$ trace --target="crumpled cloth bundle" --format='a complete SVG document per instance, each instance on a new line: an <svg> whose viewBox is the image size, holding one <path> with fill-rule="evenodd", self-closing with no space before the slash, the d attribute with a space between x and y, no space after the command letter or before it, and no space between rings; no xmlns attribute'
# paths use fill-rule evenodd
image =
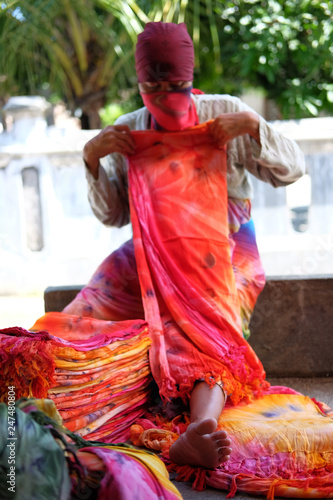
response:
<svg viewBox="0 0 333 500"><path fill-rule="evenodd" d="M57 313L48 313L37 321L30 332L19 328L9 328L0 331L0 364L1 400L5 401L7 386L15 386L16 397L28 397L49 398L54 401L66 426L70 430L90 439L112 442L128 439L131 424L144 413L149 400L151 378L148 357L148 349L151 344L146 323L142 321L109 322Z"/></svg>
<svg viewBox="0 0 333 500"><path fill-rule="evenodd" d="M7 405L0 402L0 496L2 500L9 500L15 498L22 500L43 500L47 499L72 500L87 498L99 500L132 500L134 491L136 500L181 500L181 496L174 485L169 480L166 468L156 455L139 450L123 444L115 445L86 441L67 430L62 424L62 420L53 402L48 399L23 399L17 401L15 407L15 440L8 438L8 422L9 414ZM15 468L14 475L10 476L11 458L15 456ZM14 490L9 490L8 477L11 477Z"/></svg>

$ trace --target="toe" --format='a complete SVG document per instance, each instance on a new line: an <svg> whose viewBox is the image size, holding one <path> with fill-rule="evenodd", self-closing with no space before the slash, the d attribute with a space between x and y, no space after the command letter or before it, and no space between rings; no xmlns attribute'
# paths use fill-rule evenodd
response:
<svg viewBox="0 0 333 500"><path fill-rule="evenodd" d="M230 459L230 456L228 455L224 455L220 456L219 454L219 459L218 459L220 464L225 463Z"/></svg>
<svg viewBox="0 0 333 500"><path fill-rule="evenodd" d="M228 459L230 455L232 451L233 450L229 447L223 447L218 449L218 453L219 457L228 457Z"/></svg>
<svg viewBox="0 0 333 500"><path fill-rule="evenodd" d="M190 424L189 429L191 426L191 430L193 430L198 434L202 435L209 434L213 433L216 429L217 427L217 423L216 419L212 418L209 418L197 423L194 423Z"/></svg>
<svg viewBox="0 0 333 500"><path fill-rule="evenodd" d="M231 443L231 440L228 438L224 439L220 439L216 441L216 445L220 448L221 447L230 447Z"/></svg>
<svg viewBox="0 0 333 500"><path fill-rule="evenodd" d="M221 440L229 438L228 437L227 432L223 430L219 430L214 433L213 439L217 441Z"/></svg>

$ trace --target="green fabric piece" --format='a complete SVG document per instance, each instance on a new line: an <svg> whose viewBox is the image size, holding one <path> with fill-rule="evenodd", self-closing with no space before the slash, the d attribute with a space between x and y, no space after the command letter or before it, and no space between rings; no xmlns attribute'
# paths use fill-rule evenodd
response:
<svg viewBox="0 0 333 500"><path fill-rule="evenodd" d="M0 496L1 500L13 499L18 500L70 500L71 483L63 450L59 446L49 430L35 422L33 418L16 407L15 412L8 411L8 406L4 403L0 403ZM11 467L15 467L15 484L14 491L8 490L11 486L9 473ZM11 420L15 416L15 423ZM14 435L9 434L14 431Z"/></svg>

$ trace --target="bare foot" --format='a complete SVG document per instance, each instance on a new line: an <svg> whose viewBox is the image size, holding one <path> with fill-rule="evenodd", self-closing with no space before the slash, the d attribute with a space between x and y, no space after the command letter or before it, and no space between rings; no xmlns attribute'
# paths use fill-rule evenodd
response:
<svg viewBox="0 0 333 500"><path fill-rule="evenodd" d="M224 430L220 431L216 431L217 427L217 422L215 418L209 418L202 421L191 423L188 427L185 433L180 436L170 449L170 459L179 465L185 465L198 466L208 468L216 468L222 463L228 461L231 451L230 445L231 443Z"/></svg>

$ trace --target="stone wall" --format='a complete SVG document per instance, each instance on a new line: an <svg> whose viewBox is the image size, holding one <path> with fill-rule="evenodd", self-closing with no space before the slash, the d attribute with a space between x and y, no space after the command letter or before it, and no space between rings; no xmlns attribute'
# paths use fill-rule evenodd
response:
<svg viewBox="0 0 333 500"><path fill-rule="evenodd" d="M249 341L262 363L269 377L333 377L333 339L331 334L333 321L333 275L322 278L294 278L288 279L284 278L268 279L267 283L256 304L250 325L251 335ZM44 292L45 312L60 311L78 294L80 287L50 287Z"/></svg>

